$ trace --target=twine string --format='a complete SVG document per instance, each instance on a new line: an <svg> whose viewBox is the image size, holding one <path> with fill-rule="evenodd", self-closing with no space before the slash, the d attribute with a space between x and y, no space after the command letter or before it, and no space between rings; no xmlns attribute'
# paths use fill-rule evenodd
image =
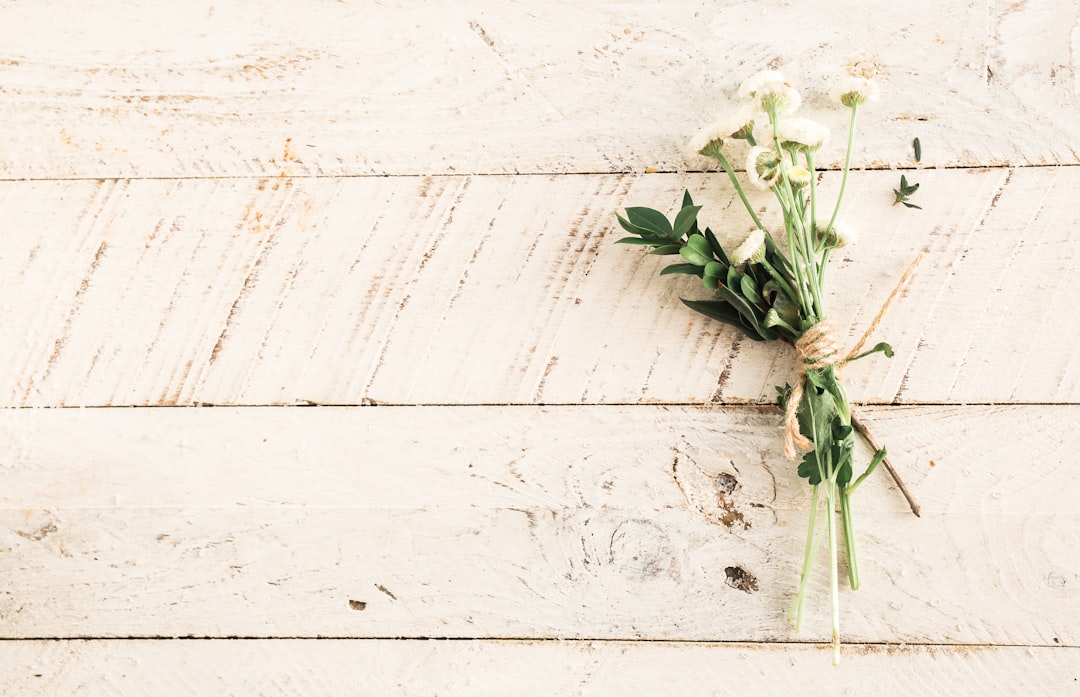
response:
<svg viewBox="0 0 1080 697"><path fill-rule="evenodd" d="M834 366L837 373L843 364L858 356L873 333L877 330L893 301L902 294L926 254L926 248L917 256L901 276L896 285L875 316L866 330L849 352L843 353L837 340L835 326L830 318L823 318L804 332L795 343L798 376L786 403L784 418L785 441L784 450L785 456L791 461L796 460L796 447L807 450L812 444L799 430L797 412L805 389L806 373L811 370Z"/></svg>

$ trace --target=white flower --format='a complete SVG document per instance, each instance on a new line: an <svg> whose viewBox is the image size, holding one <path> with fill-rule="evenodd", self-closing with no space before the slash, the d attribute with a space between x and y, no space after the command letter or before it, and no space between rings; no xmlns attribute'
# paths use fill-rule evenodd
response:
<svg viewBox="0 0 1080 697"><path fill-rule="evenodd" d="M819 148L828 140L829 130L824 126L810 119L798 117L781 120L778 126L779 140L787 147L791 147L795 149L804 149L815 150Z"/></svg>
<svg viewBox="0 0 1080 697"><path fill-rule="evenodd" d="M716 121L702 129L689 140L686 147L686 154L691 156L701 154L708 148L722 146L725 141L731 139L744 139L752 133L756 111L748 105L741 105L735 112L724 118Z"/></svg>
<svg viewBox="0 0 1080 697"><path fill-rule="evenodd" d="M790 183L793 188L800 188L810 185L811 173L807 168L801 165L791 166L787 171L787 176Z"/></svg>
<svg viewBox="0 0 1080 697"><path fill-rule="evenodd" d="M858 241L858 234L856 230L843 223L834 223L831 229L826 230L823 225L819 225L815 226L816 234L821 243L830 248L834 248L845 247L853 244Z"/></svg>
<svg viewBox="0 0 1080 697"><path fill-rule="evenodd" d="M778 71L768 70L763 71L751 76L742 82L738 90L739 96L745 99L754 99L763 85L771 83L784 83L785 81L782 74Z"/></svg>
<svg viewBox="0 0 1080 697"><path fill-rule="evenodd" d="M753 99L758 109L766 113L784 114L794 112L801 105L801 97L791 84L785 80L782 74L777 71L764 71L750 77L741 84L739 90L739 95L745 98Z"/></svg>
<svg viewBox="0 0 1080 697"><path fill-rule="evenodd" d="M869 101L877 101L879 97L878 87L872 79L854 76L846 76L832 91L833 97L849 108L861 105Z"/></svg>
<svg viewBox="0 0 1080 697"><path fill-rule="evenodd" d="M757 262L762 259L765 249L765 236L763 231L756 227L740 245L728 256L732 266L739 266L748 262Z"/></svg>
<svg viewBox="0 0 1080 697"><path fill-rule="evenodd" d="M775 151L770 148L759 146L755 146L748 151L746 163L746 171L751 184L762 190L768 190L776 181L780 172L780 160Z"/></svg>

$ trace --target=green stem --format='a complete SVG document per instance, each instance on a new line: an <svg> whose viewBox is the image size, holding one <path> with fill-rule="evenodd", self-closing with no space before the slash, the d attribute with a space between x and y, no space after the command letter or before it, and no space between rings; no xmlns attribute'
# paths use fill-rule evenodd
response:
<svg viewBox="0 0 1080 697"><path fill-rule="evenodd" d="M797 634L801 631L805 596L808 584L813 554L816 529L816 517L819 501L819 485L813 485L808 530L803 563L798 592L796 597L795 614L795 630Z"/></svg>
<svg viewBox="0 0 1080 697"><path fill-rule="evenodd" d="M840 500L847 560L848 560L849 582L852 590L858 590L860 585L851 513L850 490L840 489Z"/></svg>
<svg viewBox="0 0 1080 697"><path fill-rule="evenodd" d="M830 560L830 583L832 626L832 642L833 664L838 666L840 659L839 607L838 578L837 529L835 517L836 495L835 493L837 486L835 481L829 480L826 485L829 556Z"/></svg>
<svg viewBox="0 0 1080 697"><path fill-rule="evenodd" d="M840 189L836 201L835 207L826 230L831 229L837 218L849 173L852 148L856 119L857 105L851 106L851 116L849 124L849 130L845 161Z"/></svg>
<svg viewBox="0 0 1080 697"><path fill-rule="evenodd" d="M799 303L800 299L797 294L785 278L769 263L767 259L762 259L760 263L765 267L768 272L781 288L792 302Z"/></svg>
<svg viewBox="0 0 1080 697"><path fill-rule="evenodd" d="M737 178L731 165L719 147L708 150L709 154L713 156L721 165L744 206L755 224L765 235L767 244L771 244L771 251L776 251L775 243L772 239L769 231L763 224L747 198L743 189Z"/></svg>
<svg viewBox="0 0 1080 697"><path fill-rule="evenodd" d="M812 324L824 315L822 306L820 284L817 273L815 248L807 233L805 215L792 187L785 168L780 163L780 182L772 188L784 210L785 223L788 233L792 256L797 259L796 270L800 272L800 289L809 292L804 298L809 302L803 304L807 320ZM773 132L773 143L779 158L783 158L783 151L779 137L778 128L779 119L775 111L770 111L769 116ZM799 237L799 243L796 247L792 242Z"/></svg>
<svg viewBox="0 0 1080 697"><path fill-rule="evenodd" d="M811 215L811 222L812 230L816 229L817 224L816 201L816 173L813 161L812 153L808 148L805 152L805 158L807 163L807 167L810 173L810 193ZM821 267L824 268L824 262Z"/></svg>

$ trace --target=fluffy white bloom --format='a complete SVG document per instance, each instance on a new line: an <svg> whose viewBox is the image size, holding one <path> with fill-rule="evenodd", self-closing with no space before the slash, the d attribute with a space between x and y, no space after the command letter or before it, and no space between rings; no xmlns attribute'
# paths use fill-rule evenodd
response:
<svg viewBox="0 0 1080 697"><path fill-rule="evenodd" d="M852 245L858 241L858 233L854 228L842 223L834 223L833 227L827 230L821 225L816 226L816 233L820 241L826 246L832 248L837 248Z"/></svg>
<svg viewBox="0 0 1080 697"><path fill-rule="evenodd" d="M832 89L832 96L849 108L863 104L869 101L877 101L879 97L878 87L872 79L854 76L847 76Z"/></svg>
<svg viewBox="0 0 1080 697"><path fill-rule="evenodd" d="M719 141L718 146L730 139L744 139L752 133L756 111L749 105L741 105L735 112L722 119L716 121L702 129L689 140L686 147L686 154L691 156L700 154L713 143Z"/></svg>
<svg viewBox="0 0 1080 697"><path fill-rule="evenodd" d="M801 165L791 166L787 171L787 176L790 183L793 188L800 188L810 185L811 173L807 168Z"/></svg>
<svg viewBox="0 0 1080 697"><path fill-rule="evenodd" d="M856 229L842 223L838 223L833 226L832 231L836 239L836 247L842 247L852 245L858 241L858 234Z"/></svg>
<svg viewBox="0 0 1080 697"><path fill-rule="evenodd" d="M795 111L801 105L801 97L791 84L785 80L782 74L777 71L764 71L751 76L740 85L739 95L745 98L753 99L757 109L766 113L786 114Z"/></svg>
<svg viewBox="0 0 1080 697"><path fill-rule="evenodd" d="M729 260L733 266L738 266L751 261L760 261L765 250L765 236L763 231L756 227L740 245L733 250L729 256Z"/></svg>
<svg viewBox="0 0 1080 697"><path fill-rule="evenodd" d="M751 184L762 190L768 190L776 181L780 172L780 160L776 152L770 148L759 146L755 146L748 151L746 163L746 171Z"/></svg>
<svg viewBox="0 0 1080 697"><path fill-rule="evenodd" d="M758 92L765 84L780 83L785 83L784 76L778 71L768 70L754 74L742 82L738 90L739 96L745 99L752 99L756 98Z"/></svg>
<svg viewBox="0 0 1080 697"><path fill-rule="evenodd" d="M779 140L787 147L814 150L818 149L828 140L829 130L824 126L810 119L798 117L781 120L778 126Z"/></svg>

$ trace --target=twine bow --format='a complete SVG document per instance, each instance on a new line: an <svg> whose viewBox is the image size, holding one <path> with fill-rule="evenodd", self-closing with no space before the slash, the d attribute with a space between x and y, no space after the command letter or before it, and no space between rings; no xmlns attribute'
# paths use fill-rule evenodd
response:
<svg viewBox="0 0 1080 697"><path fill-rule="evenodd" d="M871 331L876 328L876 321L851 351L843 354L835 335L835 326L830 318L824 318L805 331L795 343L795 348L798 360L798 377L787 400L784 418L785 436L784 453L789 460L794 461L796 457L796 447L807 450L812 444L800 431L797 414L805 388L806 376L807 371L833 366L840 366L856 355L860 351Z"/></svg>
<svg viewBox="0 0 1080 697"><path fill-rule="evenodd" d="M784 418L785 439L784 454L791 461L796 460L796 446L802 449L808 449L812 444L799 430L797 412L804 392L807 371L833 366L838 370L845 363L858 356L871 335L876 331L893 301L900 295L913 275L926 253L925 248L913 261L901 276L896 286L887 298L866 330L850 351L843 353L837 340L835 326L830 318L823 318L804 332L794 344L798 360L798 377L786 403Z"/></svg>

